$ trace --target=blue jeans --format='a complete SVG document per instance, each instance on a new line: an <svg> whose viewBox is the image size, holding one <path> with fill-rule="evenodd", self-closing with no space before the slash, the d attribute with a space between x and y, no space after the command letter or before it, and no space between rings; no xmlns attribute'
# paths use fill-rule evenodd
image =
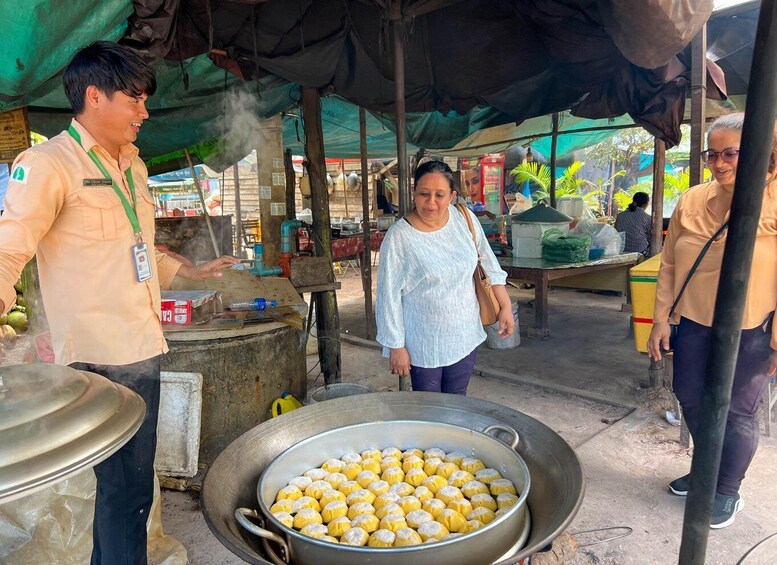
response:
<svg viewBox="0 0 777 565"><path fill-rule="evenodd" d="M477 356L477 348L459 361L446 367L430 368L417 367L411 364L410 373L413 391L419 391L439 392L465 395Z"/></svg>
<svg viewBox="0 0 777 565"><path fill-rule="evenodd" d="M146 415L138 431L127 443L111 456L94 467L97 485L93 526L93 550L91 560L91 565L145 565L147 561L147 538L146 525L153 500L154 470L153 466L156 446L156 433L160 393L160 355L151 359L124 366L112 366L77 363L69 365L73 368L99 374L138 393L146 403Z"/></svg>
<svg viewBox="0 0 777 565"><path fill-rule="evenodd" d="M759 406L769 381L768 372L768 363L771 352L770 343L770 332L766 332L760 327L742 331L725 433L717 486L717 492L726 495L737 494L742 481L756 451L760 435L758 416ZM706 362L711 340L712 329L682 317L674 342L674 367L673 388L682 408L682 412L692 437L697 441L701 411L702 394L706 383Z"/></svg>

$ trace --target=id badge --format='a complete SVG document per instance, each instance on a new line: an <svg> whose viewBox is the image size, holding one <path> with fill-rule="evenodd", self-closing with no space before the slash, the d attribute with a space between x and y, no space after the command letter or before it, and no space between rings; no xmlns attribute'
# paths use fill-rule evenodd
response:
<svg viewBox="0 0 777 565"><path fill-rule="evenodd" d="M140 243L132 247L134 260L138 281L139 282L143 282L152 278L152 270L150 262L148 249L146 243Z"/></svg>

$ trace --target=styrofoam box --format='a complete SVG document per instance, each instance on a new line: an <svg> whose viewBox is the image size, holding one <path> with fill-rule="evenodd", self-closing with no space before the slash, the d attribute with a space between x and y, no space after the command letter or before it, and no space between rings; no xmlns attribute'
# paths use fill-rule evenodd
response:
<svg viewBox="0 0 777 565"><path fill-rule="evenodd" d="M161 371L161 389L155 460L155 468L161 475L191 477L197 474L201 418L203 376L199 373L175 372Z"/></svg>
<svg viewBox="0 0 777 565"><path fill-rule="evenodd" d="M559 228L567 235L569 231L569 223L517 223L512 223L513 257L526 258L542 258L542 239L546 230L553 228Z"/></svg>

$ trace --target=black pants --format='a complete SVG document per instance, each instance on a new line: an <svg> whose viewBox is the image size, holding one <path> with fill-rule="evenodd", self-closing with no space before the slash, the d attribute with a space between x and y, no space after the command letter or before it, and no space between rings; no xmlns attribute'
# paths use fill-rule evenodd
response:
<svg viewBox="0 0 777 565"><path fill-rule="evenodd" d="M92 565L147 565L147 521L153 500L154 470L153 466L156 446L156 436L160 391L160 356L122 367L76 363L69 366L76 369L97 373L138 393L146 402L146 416L135 436L112 456L94 467L97 483L93 529L93 549L91 561Z"/></svg>
<svg viewBox="0 0 777 565"><path fill-rule="evenodd" d="M742 481L756 451L760 435L758 416L759 407L769 381L768 364L771 352L770 343L771 334L760 327L742 331L725 433L717 486L717 492L726 495L737 494ZM682 317L674 342L674 368L673 387L692 437L697 442L701 413L701 400L706 381L706 361L710 346L711 328Z"/></svg>

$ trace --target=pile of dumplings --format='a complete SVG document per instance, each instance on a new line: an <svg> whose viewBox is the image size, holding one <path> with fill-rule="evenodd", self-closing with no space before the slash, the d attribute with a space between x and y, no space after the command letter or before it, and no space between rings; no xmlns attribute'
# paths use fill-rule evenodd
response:
<svg viewBox="0 0 777 565"><path fill-rule="evenodd" d="M497 519L518 502L518 493L514 484L478 459L456 452L447 453L439 448L402 450L392 447L381 450L369 449L360 453L347 453L339 459L329 459L320 466L291 479L277 494L270 511L278 521L304 535L334 543L374 547L401 547L449 539L470 533Z"/></svg>

